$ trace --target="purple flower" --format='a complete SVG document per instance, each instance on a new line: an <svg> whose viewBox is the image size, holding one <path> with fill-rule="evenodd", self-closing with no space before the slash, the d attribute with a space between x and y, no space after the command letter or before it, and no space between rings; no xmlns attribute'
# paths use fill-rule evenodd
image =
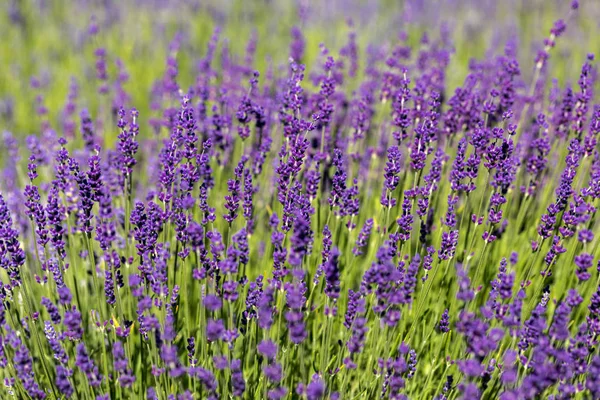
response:
<svg viewBox="0 0 600 400"><path fill-rule="evenodd" d="M305 256L309 253L311 244L312 244L313 234L308 216L300 210L296 210L292 236L290 240L291 244L291 249L289 259L290 265L295 268L300 268Z"/></svg>
<svg viewBox="0 0 600 400"><path fill-rule="evenodd" d="M587 375L586 383L586 387L590 392L592 398L596 398L600 397L600 382L596 378L600 372L600 356L596 355L591 361Z"/></svg>
<svg viewBox="0 0 600 400"><path fill-rule="evenodd" d="M480 391L475 384L471 383L462 383L459 385L459 389L461 393L461 395L460 399L465 400L475 399L479 399L481 397L481 393Z"/></svg>
<svg viewBox="0 0 600 400"><path fill-rule="evenodd" d="M60 393L65 395L67 399L73 395L74 391L69 378L72 376L72 371L66 368L61 365L57 365L56 370L56 379L55 383Z"/></svg>
<svg viewBox="0 0 600 400"><path fill-rule="evenodd" d="M372 218L368 218L365 222L359 234L352 252L354 256L358 256L363 254L363 248L368 245L369 240L373 226L374 222Z"/></svg>
<svg viewBox="0 0 600 400"><path fill-rule="evenodd" d="M280 383L283 377L283 371L281 365L277 363L271 363L273 364L265 365L263 368L263 372L267 378L268 379L272 382L275 383Z"/></svg>
<svg viewBox="0 0 600 400"><path fill-rule="evenodd" d="M40 389L35 379L33 365L33 361L29 352L29 351L25 345L21 344L19 339L16 339L19 341L18 345L14 346L14 353L13 362L17 377L18 377L28 395L35 399L42 399L46 398L45 392Z"/></svg>
<svg viewBox="0 0 600 400"><path fill-rule="evenodd" d="M253 187L252 174L247 168L244 172L243 202L243 214L246 221L246 228L251 234L253 230L253 214L254 210L253 203L253 196L257 188Z"/></svg>
<svg viewBox="0 0 600 400"><path fill-rule="evenodd" d="M275 294L276 286L269 284L263 292L258 302L258 317L257 321L260 328L265 329L269 329L273 323L274 314L277 310L274 308L275 298Z"/></svg>
<svg viewBox="0 0 600 400"><path fill-rule="evenodd" d="M357 292L352 299L352 304L349 303L346 315L346 320L344 323L347 328L351 329L351 335L346 345L351 355L356 354L361 352L365 342L368 330L367 321L363 316L365 311L365 299L361 297Z"/></svg>
<svg viewBox="0 0 600 400"><path fill-rule="evenodd" d="M224 324L222 320L216 320L210 319L207 323L206 332L206 336L207 340L213 342L222 339L225 333L225 329Z"/></svg>
<svg viewBox="0 0 600 400"><path fill-rule="evenodd" d="M188 371L190 376L194 377L200 381L205 389L206 390L214 394L217 388L217 382L212 372L200 367L191 367Z"/></svg>
<svg viewBox="0 0 600 400"><path fill-rule="evenodd" d="M243 313L244 318L248 321L257 317L257 306L263 292L263 279L262 275L259 275L256 280L249 284L248 293L246 299L246 309Z"/></svg>
<svg viewBox="0 0 600 400"><path fill-rule="evenodd" d="M411 210L412 206L412 202L407 194L405 192L405 198L402 204L402 216L396 220L398 227L398 234L401 241L405 242L409 240L411 235L412 228L414 220Z"/></svg>
<svg viewBox="0 0 600 400"><path fill-rule="evenodd" d="M221 371L226 369L229 367L229 363L227 357L223 356L213 356L213 361L215 369Z"/></svg>
<svg viewBox="0 0 600 400"><path fill-rule="evenodd" d="M72 295L69 288L66 286L61 286L58 288L59 302L60 304L65 306L70 304L72 300Z"/></svg>
<svg viewBox="0 0 600 400"><path fill-rule="evenodd" d="M113 345L112 351L114 362L114 370L119 373L119 383L122 387L126 388L130 388L133 384L135 382L136 378L132 371L128 366L128 363L122 343L120 341L116 341Z"/></svg>
<svg viewBox="0 0 600 400"><path fill-rule="evenodd" d="M231 363L231 379L233 391L234 396L242 396L246 388L246 384L243 376L242 369L242 362L238 359L234 359Z"/></svg>
<svg viewBox="0 0 600 400"><path fill-rule="evenodd" d="M168 370L170 377L177 378L185 373L185 368L181 364L178 357L177 352L177 347L166 343L163 343L160 349L160 358ZM162 368L157 372L160 376L164 371L164 368Z"/></svg>
<svg viewBox="0 0 600 400"><path fill-rule="evenodd" d="M364 300L361 304L361 294L359 292L355 292L349 288L348 295L348 303L347 310L345 316L344 326L348 329L350 329L355 318L357 314L361 310L360 306L362 306L364 310Z"/></svg>
<svg viewBox="0 0 600 400"><path fill-rule="evenodd" d="M291 28L291 32L292 40L290 46L290 58L298 63L302 63L305 47L305 41L304 37L300 28L295 26Z"/></svg>
<svg viewBox="0 0 600 400"><path fill-rule="evenodd" d="M577 278L581 281L587 281L591 276L587 270L593 266L593 256L587 253L583 253L575 257L574 261L577 268L575 272Z"/></svg>
<svg viewBox="0 0 600 400"><path fill-rule="evenodd" d="M325 394L326 387L324 382L316 373L312 378L310 383L306 387L306 395L308 400L319 400L324 398Z"/></svg>
<svg viewBox="0 0 600 400"><path fill-rule="evenodd" d="M65 258L65 246L64 235L66 231L63 225L64 216L65 214L64 209L58 198L57 188L53 186L48 196L48 199L46 207L47 222L50 229L51 243L59 258Z"/></svg>
<svg viewBox="0 0 600 400"><path fill-rule="evenodd" d="M103 379L102 375L99 372L97 367L89 356L86 347L84 343L79 343L77 346L76 356L76 360L75 364L79 369L87 378L88 383L93 387L99 387Z"/></svg>
<svg viewBox="0 0 600 400"><path fill-rule="evenodd" d="M45 321L44 328L45 335L49 345L53 352L54 358L62 364L66 366L68 362L68 357L60 341L58 340L55 329L49 321Z"/></svg>
<svg viewBox="0 0 600 400"><path fill-rule="evenodd" d="M69 339L74 340L78 340L82 339L83 333L81 314L74 305L70 310L65 311L64 320L63 322L66 328L65 334Z"/></svg>
<svg viewBox="0 0 600 400"><path fill-rule="evenodd" d="M464 184L461 181L467 177L465 170L467 165L465 159L466 152L467 146L467 141L465 138L461 138L458 144L457 153L455 160L454 160L452 169L450 172L450 178L451 188L455 191L463 191L463 190L468 192L473 190L470 185Z"/></svg>
<svg viewBox="0 0 600 400"><path fill-rule="evenodd" d="M325 266L327 263L331 255L332 237L332 233L330 230L328 225L325 225L323 229L322 236L322 250L321 254L322 258L322 263L318 266L313 279L314 284L317 285L319 281L320 276L323 274Z"/></svg>
<svg viewBox="0 0 600 400"><path fill-rule="evenodd" d="M242 194L241 183L243 176L244 166L247 160L247 159L244 155L240 161L235 169L235 178L228 180L227 185L229 194L225 196L225 203L224 207L228 210L228 213L224 215L224 219L230 224L237 218L239 205L241 198Z"/></svg>
<svg viewBox="0 0 600 400"><path fill-rule="evenodd" d="M138 143L135 141L139 132L139 127L137 123L137 119L139 115L138 111L135 109L131 109L131 118L129 126L127 127L124 119L125 117L125 111L122 107L118 112L119 118L118 127L122 130L118 137L119 140L118 147L120 157L119 162L122 174L126 176L130 176L136 163L135 157L138 150Z"/></svg>
<svg viewBox="0 0 600 400"><path fill-rule="evenodd" d="M188 360L190 365L194 367L197 362L197 360L195 357L195 338L190 336L187 340L188 346L187 344L186 348L188 352Z"/></svg>
<svg viewBox="0 0 600 400"><path fill-rule="evenodd" d="M331 299L335 301L339 296L340 290L340 275L339 262L340 254L338 250L334 247L332 251L331 255L325 264L324 268L325 282L325 294Z"/></svg>
<svg viewBox="0 0 600 400"><path fill-rule="evenodd" d="M553 320L548 333L553 339L561 341L566 339L570 337L570 333L568 328L569 318L571 311L571 307L567 302L562 302L557 308L555 312Z"/></svg>
<svg viewBox="0 0 600 400"><path fill-rule="evenodd" d="M81 122L81 128L82 136L86 149L91 153L93 152L95 147L94 126L92 118L87 109L83 109L80 114Z"/></svg>
<svg viewBox="0 0 600 400"><path fill-rule="evenodd" d="M459 235L458 230L453 230L449 232L442 232L442 241L440 250L438 252L438 257L442 260L446 260L450 259L454 256L458 240Z"/></svg>
<svg viewBox="0 0 600 400"><path fill-rule="evenodd" d="M589 243L593 241L594 237L594 235L592 231L585 229L583 229L578 232L578 240L583 243Z"/></svg>
<svg viewBox="0 0 600 400"><path fill-rule="evenodd" d="M277 387L277 388L269 390L267 394L268 399L271 400L279 400L283 398L287 395L288 391L287 388L283 387Z"/></svg>
<svg viewBox="0 0 600 400"><path fill-rule="evenodd" d="M61 320L61 316L58 307L50 300L48 298L42 297L41 304L45 307L49 314L51 319L52 323L57 325L60 324Z"/></svg>
<svg viewBox="0 0 600 400"><path fill-rule="evenodd" d="M223 299L227 301L232 302L236 301L239 296L238 291L237 293L238 282L234 281L229 281L229 280L224 282L222 287L223 291Z"/></svg>
<svg viewBox="0 0 600 400"><path fill-rule="evenodd" d="M384 178L385 180L381 198L381 202L382 206L390 208L396 206L396 199L392 197L392 193L396 188L401 180L398 175L401 171L402 166L400 161L401 155L399 148L396 146L389 146L387 153L388 160L384 169Z"/></svg>
<svg viewBox="0 0 600 400"><path fill-rule="evenodd" d="M107 303L107 304L112 306L116 303L116 299L114 291L114 282L112 273L109 271L105 271L105 295Z"/></svg>
<svg viewBox="0 0 600 400"><path fill-rule="evenodd" d="M525 322L524 327L520 333L519 349L524 350L530 346L534 346L538 345L541 336L546 327L546 322L544 317L545 309L545 305L540 302L533 310L529 319Z"/></svg>
<svg viewBox="0 0 600 400"><path fill-rule="evenodd" d="M344 200L347 188L346 182L347 178L347 174L345 165L341 150L337 148L335 148L332 164L336 167L332 180L332 189L328 200L330 207L334 208L340 206L340 210L344 205Z"/></svg>
<svg viewBox="0 0 600 400"><path fill-rule="evenodd" d="M456 330L465 336L468 351L478 357L482 358L497 348L497 346L504 335L504 331L500 328L495 328L489 329L489 325L484 321L478 318L474 314L462 312L456 324Z"/></svg>
<svg viewBox="0 0 600 400"><path fill-rule="evenodd" d="M276 356L277 352L277 347L275 343L270 340L266 339L264 340L258 344L257 348L258 352L270 360L274 360Z"/></svg>
<svg viewBox="0 0 600 400"><path fill-rule="evenodd" d="M285 317L288 324L289 334L290 339L293 343L298 344L304 341L308 334L304 323L303 310L306 299L305 300L306 285L302 282L298 282L294 283L285 283L287 305L290 310L285 313Z"/></svg>
<svg viewBox="0 0 600 400"><path fill-rule="evenodd" d="M0 196L0 267L8 271L10 281L12 286L20 286L21 282L20 273L20 267L25 263L25 253L22 249L18 237L18 231L14 229L10 212L1 193Z"/></svg>
<svg viewBox="0 0 600 400"><path fill-rule="evenodd" d="M449 332L450 329L449 324L449 310L445 309L442 315L437 327L440 332L445 333Z"/></svg>

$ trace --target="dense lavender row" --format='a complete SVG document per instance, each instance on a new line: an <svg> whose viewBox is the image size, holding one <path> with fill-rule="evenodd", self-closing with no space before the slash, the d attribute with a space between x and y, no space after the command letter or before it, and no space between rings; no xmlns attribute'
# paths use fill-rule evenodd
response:
<svg viewBox="0 0 600 400"><path fill-rule="evenodd" d="M415 46L406 34L393 48L357 46L358 29L352 29L339 53L321 46L319 62L308 74L304 63L307 42L301 28L290 30L289 64L260 73L254 69L257 38L251 37L239 62L229 54L219 30L215 31L202 58L194 84L183 88L178 78L181 37L172 40L162 77L152 86L149 115L141 115L131 104L126 66L100 47L94 51L96 93L81 93L74 78L58 120L51 119L37 78L30 82L36 98L39 134L25 138L5 131L0 152L6 162L0 187L0 326L1 398L99 399L336 398L535 399L600 398L600 258L597 215L600 196L600 104L593 103L597 74L593 54L588 56L575 87L548 86L548 63L561 61L553 53L579 4L573 2L568 15L555 23L535 57L532 78L523 79L515 42L507 43L503 54L470 62L466 81L453 92L447 85L447 70L454 50L444 31L439 40L423 36ZM86 109L85 96L100 97L102 106L94 113ZM87 34L94 38L100 28L92 19Z"/></svg>

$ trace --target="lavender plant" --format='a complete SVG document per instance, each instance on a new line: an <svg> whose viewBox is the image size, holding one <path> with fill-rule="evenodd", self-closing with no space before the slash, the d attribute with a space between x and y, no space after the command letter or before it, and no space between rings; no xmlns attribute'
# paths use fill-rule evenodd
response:
<svg viewBox="0 0 600 400"><path fill-rule="evenodd" d="M344 43L335 50L322 45L307 65L307 38L300 23L288 31L287 63L256 67L260 36L250 34L240 54L233 52L219 28L211 34L190 82L180 54L195 51L183 32L172 37L163 61L145 53L149 69L160 63L162 74L149 86L137 109L129 80L145 79L102 45L103 30L117 29L91 18L81 39L92 47L85 91L75 77L67 81L67 102L59 107L44 100L53 90L40 76L29 82L36 101L22 103L37 126L35 135L4 131L0 157L4 167L0 191L0 367L2 399L297 399L379 398L476 399L600 399L600 225L597 217L600 195L600 104L594 104L597 73L593 54L587 55L576 85L549 84L552 63L564 63L557 51L580 8L575 0L538 45L537 56L521 59L513 40L500 53L469 61L464 82L454 89L449 84L455 48L444 29L439 37L404 32L393 45L362 45L360 24L349 23ZM14 26L27 30L28 9L15 4L9 9ZM13 129L18 126L5 104L1 121Z"/></svg>

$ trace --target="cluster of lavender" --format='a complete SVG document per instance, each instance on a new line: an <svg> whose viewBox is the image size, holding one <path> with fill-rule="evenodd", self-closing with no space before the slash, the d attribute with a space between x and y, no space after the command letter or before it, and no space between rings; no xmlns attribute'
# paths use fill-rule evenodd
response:
<svg viewBox="0 0 600 400"><path fill-rule="evenodd" d="M94 53L96 92L104 104L97 112L86 109L76 79L71 81L66 103L52 119L38 80L32 81L41 133L25 139L5 131L0 152L5 165L0 190L0 370L2 399L130 399L305 398L310 400L343 398L526 399L600 398L600 258L597 215L600 198L600 105L593 103L597 74L593 55L588 56L576 86L547 86L548 63L567 23L557 20L536 57L531 79L524 79L514 43L508 43L502 55L471 61L464 84L452 91L445 84L453 48L445 35L439 41L425 36L414 46L404 34L395 46L359 48L353 26L343 47L334 53L322 44L317 66L308 75L304 64L306 41L301 28L290 30L289 64L260 73L253 68L258 39L252 36L240 61L230 55L218 29L211 38L191 87L180 86L178 58L184 39L178 35L171 43L163 76L152 86L149 115L142 115L131 105L126 68L101 46ZM97 36L99 27L93 19L87 34Z"/></svg>

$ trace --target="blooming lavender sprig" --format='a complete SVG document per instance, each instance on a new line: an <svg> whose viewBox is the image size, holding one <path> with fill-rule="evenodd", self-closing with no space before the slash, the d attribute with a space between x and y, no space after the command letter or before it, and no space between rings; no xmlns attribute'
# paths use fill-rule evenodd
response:
<svg viewBox="0 0 600 400"><path fill-rule="evenodd" d="M132 370L128 367L128 363L123 346L118 340L114 345L112 352L114 359L114 367L115 371L119 373L119 383L122 387L127 388L132 386L135 381L136 377L132 374Z"/></svg>
<svg viewBox="0 0 600 400"><path fill-rule="evenodd" d="M90 386L95 387L99 387L101 384L103 378L93 360L89 357L88 352L84 343L80 343L77 345L76 360L75 364L86 377Z"/></svg>
<svg viewBox="0 0 600 400"><path fill-rule="evenodd" d="M227 184L229 195L225 196L225 207L228 211L228 213L224 215L224 219L231 224L237 217L238 213L238 209L241 198L242 193L241 184L242 177L244 169L244 165L247 160L244 156L240 161L235 171L235 179L230 179Z"/></svg>
<svg viewBox="0 0 600 400"><path fill-rule="evenodd" d="M359 234L352 252L354 256L358 256L363 254L363 248L368 245L369 240L373 226L374 219L370 218L366 220Z"/></svg>
<svg viewBox="0 0 600 400"><path fill-rule="evenodd" d="M16 337L14 332L10 332L11 337L9 341L10 346L13 347L14 353L13 362L17 377L20 380L27 395L35 399L46 399L46 394L39 386L35 378L33 366L33 360L27 347Z"/></svg>
<svg viewBox="0 0 600 400"><path fill-rule="evenodd" d="M398 146L391 146L387 152L387 156L388 160L386 164L384 178L385 178L384 187L381 197L381 202L382 206L390 208L396 206L396 199L392 197L392 193L396 188L401 180L398 175L401 171L401 165L400 161L401 155Z"/></svg>

